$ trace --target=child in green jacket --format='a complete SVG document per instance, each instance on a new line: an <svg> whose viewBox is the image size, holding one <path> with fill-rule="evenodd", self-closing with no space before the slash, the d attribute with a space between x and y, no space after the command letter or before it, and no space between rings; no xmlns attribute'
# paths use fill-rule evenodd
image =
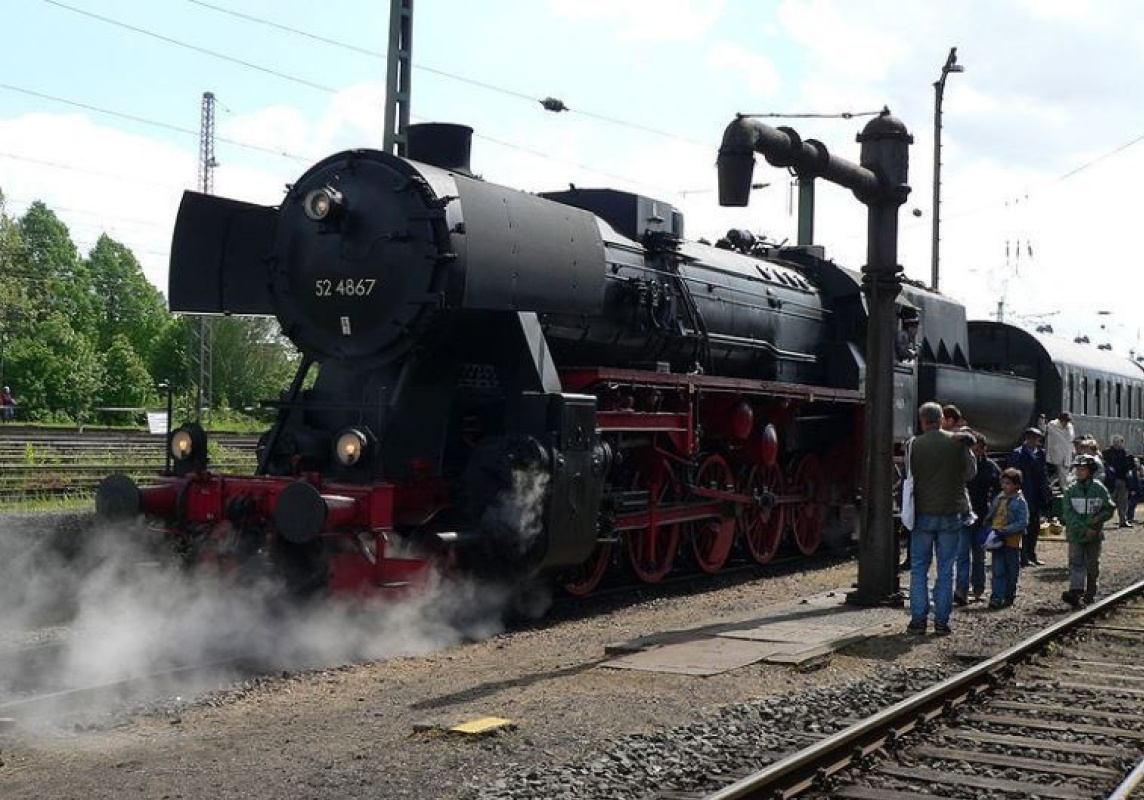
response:
<svg viewBox="0 0 1144 800"><path fill-rule="evenodd" d="M1115 508L1106 487L1092 476L1096 462L1091 456L1081 455L1073 463L1077 480L1065 491L1063 499L1063 513L1069 549L1068 557L1070 589L1062 594L1062 599L1075 609L1092 602L1096 594L1104 522L1113 516Z"/></svg>

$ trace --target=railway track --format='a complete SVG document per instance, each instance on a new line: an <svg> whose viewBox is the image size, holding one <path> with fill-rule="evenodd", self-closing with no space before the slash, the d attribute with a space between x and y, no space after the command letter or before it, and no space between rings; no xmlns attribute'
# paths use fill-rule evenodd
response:
<svg viewBox="0 0 1144 800"><path fill-rule="evenodd" d="M860 800L939 800L943 798L1051 798L1058 800L1131 797L1144 788L1144 662L1144 581L1140 581L1044 630L1000 654L707 795L674 792L655 795L660 800L771 800L797 797Z"/></svg>
<svg viewBox="0 0 1144 800"><path fill-rule="evenodd" d="M122 472L140 482L162 472L165 457L164 438L140 432L108 431L56 431L20 426L0 426L0 504L32 500L79 498L90 495L103 477L112 472ZM254 469L256 437L251 435L217 434L211 436L215 449L212 466L219 471L246 473Z"/></svg>
<svg viewBox="0 0 1144 800"><path fill-rule="evenodd" d="M61 718L90 710L109 707L113 704L150 701L172 694L185 694L216 686L218 676L246 669L242 658L227 658L210 661L179 665L117 680L56 688L49 691L41 690L21 696L10 697L0 701L0 720L7 720L9 725L33 720L38 722Z"/></svg>
<svg viewBox="0 0 1144 800"><path fill-rule="evenodd" d="M91 710L104 710L134 702L148 702L177 694L182 695L218 687L220 676L233 676L237 672L257 671L260 666L241 656L230 656L184 663L171 663L115 679L78 681L68 679L66 668L68 659L84 652L84 647L91 644L82 638L66 638L0 651L0 721L7 721L7 726L33 721L37 722L73 717Z"/></svg>

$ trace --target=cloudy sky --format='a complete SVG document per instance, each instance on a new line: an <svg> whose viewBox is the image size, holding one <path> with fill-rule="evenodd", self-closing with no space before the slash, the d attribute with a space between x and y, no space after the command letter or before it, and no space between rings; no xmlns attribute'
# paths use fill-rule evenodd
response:
<svg viewBox="0 0 1144 800"><path fill-rule="evenodd" d="M1144 170L1144 36L1144 4L1131 0L971 0L962 2L807 0L415 0L412 110L417 120L463 122L477 129L472 166L487 179L530 190L580 186L615 186L663 198L686 211L689 236L717 237L729 227L747 227L779 240L795 236L789 175L762 165L755 179L771 185L755 192L748 209L721 209L716 205L714 159L721 132L736 112L841 114L889 108L911 129L911 198L903 213L901 259L909 276L929 281L934 83L952 45L966 72L949 76L944 105L942 289L968 304L970 317L992 316L1002 298L1012 322L1049 322L1061 333L1111 338L1124 350L1139 344L1138 289L1144 287L1134 234L1140 224L1133 183ZM134 248L154 283L165 289L170 232L180 192L195 185L201 94L210 90L219 97L216 193L271 204L308 163L341 148L380 146L389 3L379 0L6 0L0 64L0 184L15 214L38 198L57 209L84 250L105 230ZM821 186L816 237L836 260L857 267L864 262L864 209L840 188ZM862 118L777 120L826 143L832 152L856 160ZM553 115L535 101L560 97L574 112Z"/></svg>

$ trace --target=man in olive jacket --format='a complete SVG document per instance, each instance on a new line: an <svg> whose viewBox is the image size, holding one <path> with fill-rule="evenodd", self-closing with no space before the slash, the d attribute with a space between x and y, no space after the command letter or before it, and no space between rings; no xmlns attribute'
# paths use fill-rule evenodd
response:
<svg viewBox="0 0 1144 800"><path fill-rule="evenodd" d="M941 430L943 407L930 401L919 408L919 422L923 432L908 443L910 471L914 479L915 524L911 536L910 622L907 633L924 634L930 609L928 575L936 551L937 568L933 592L934 633L946 634L950 633L949 620L953 604L953 568L964 518L969 511L965 483L976 475L976 460L970 447L973 437Z"/></svg>
<svg viewBox="0 0 1144 800"><path fill-rule="evenodd" d="M1082 454L1074 462L1076 481L1065 491L1063 499L1063 513L1069 550L1068 556L1070 589L1062 594L1062 599L1075 609L1095 600L1103 535L1103 524L1113 516L1114 506L1106 487L1092 477L1096 459Z"/></svg>

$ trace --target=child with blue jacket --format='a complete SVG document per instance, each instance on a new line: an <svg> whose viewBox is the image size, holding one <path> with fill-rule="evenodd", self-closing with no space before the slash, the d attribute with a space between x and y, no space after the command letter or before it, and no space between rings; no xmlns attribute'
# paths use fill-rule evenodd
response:
<svg viewBox="0 0 1144 800"><path fill-rule="evenodd" d="M1022 548L1022 538L1029 521L1029 507L1021 491L1023 475L1017 468L1007 468L1000 475L1001 492L994 498L990 508L989 526L993 549L991 596L988 607L995 609L1011 606L1015 600Z"/></svg>

